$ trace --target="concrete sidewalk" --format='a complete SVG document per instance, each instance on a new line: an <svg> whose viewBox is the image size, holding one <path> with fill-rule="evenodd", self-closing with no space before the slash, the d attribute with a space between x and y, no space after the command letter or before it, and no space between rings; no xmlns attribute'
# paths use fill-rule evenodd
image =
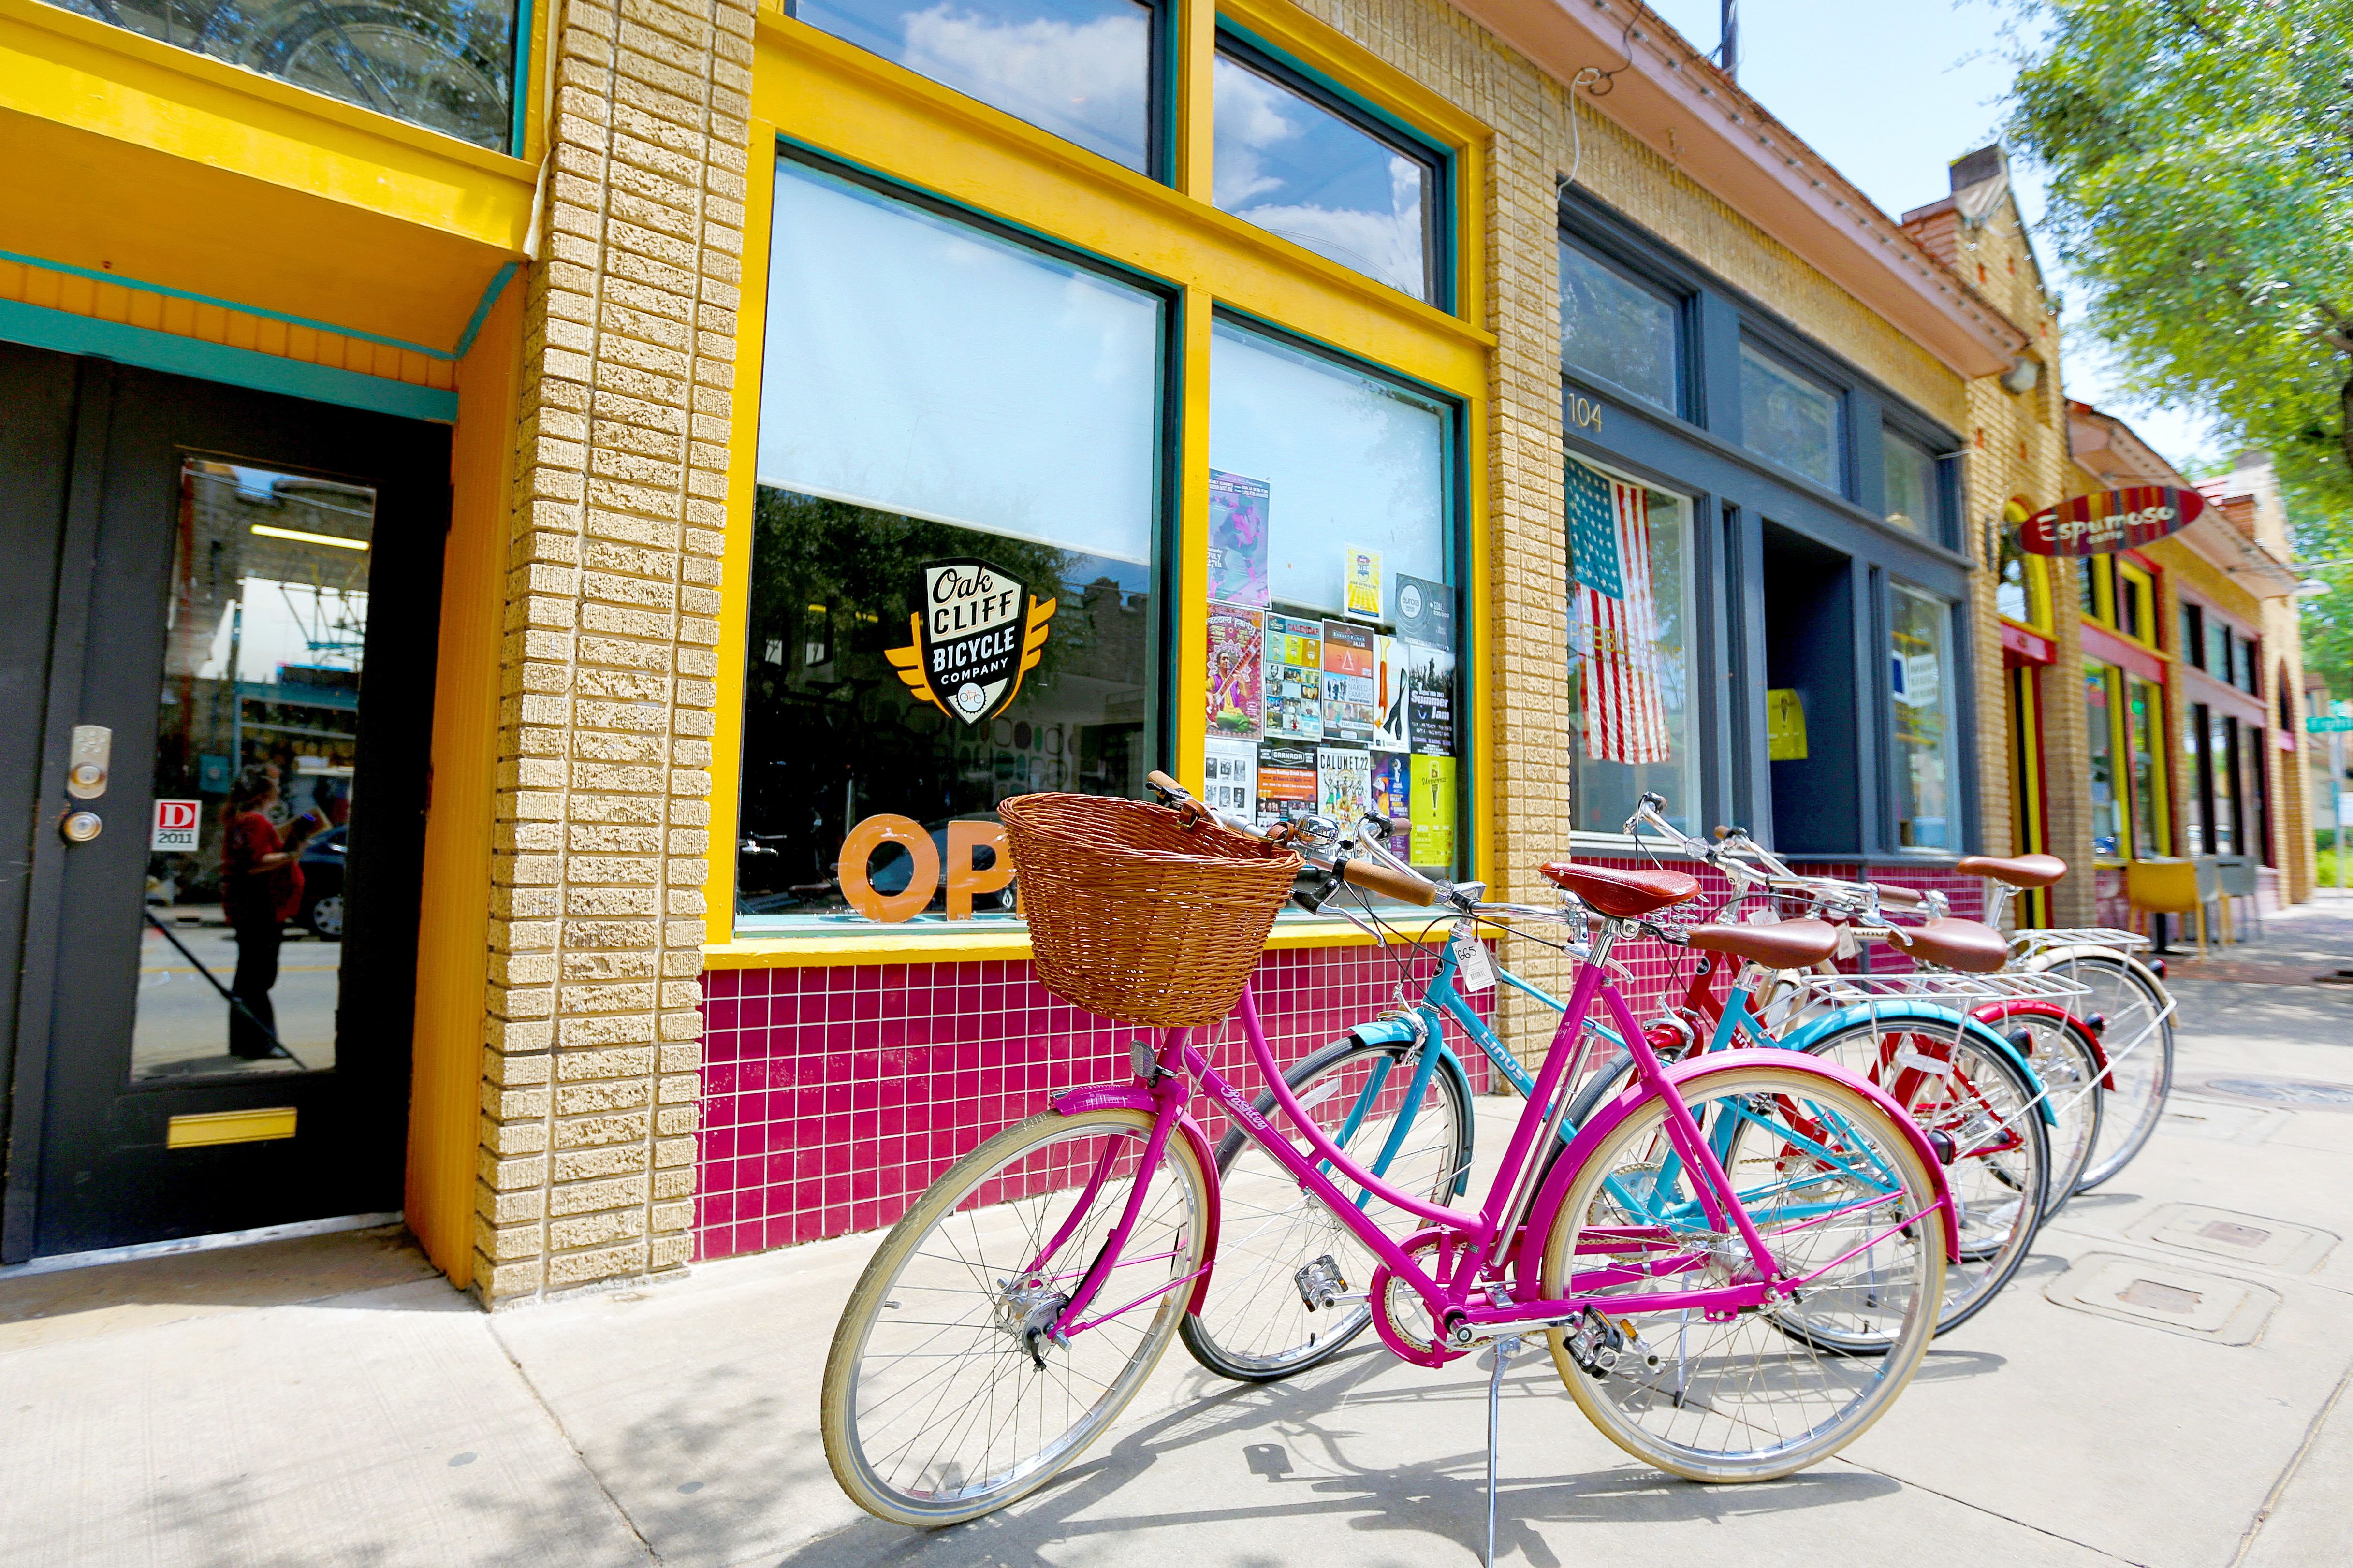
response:
<svg viewBox="0 0 2353 1568"><path fill-rule="evenodd" d="M1208 1377L1174 1348L1120 1430L1048 1490L976 1525L926 1536L864 1518L835 1489L815 1433L815 1389L836 1316L873 1240L860 1237L700 1268L685 1281L487 1317L448 1289L396 1232L357 1234L0 1281L0 1560L9 1564L792 1564L948 1563L1420 1564L1476 1563L1483 1526L1484 1363L1424 1373L1370 1344L1290 1384L1246 1388ZM2353 1186L2353 988L2184 977L2175 1106L2140 1161L2059 1216L2003 1299L1936 1347L1904 1400L1862 1443L1808 1474L1763 1487L1703 1489L1637 1466L1583 1422L1542 1357L1506 1376L1503 1561L1662 1565L1729 1549L1743 1564L1904 1563L1969 1553L2030 1564L2314 1565L2353 1563L2353 1253L2342 1244ZM2278 916L2230 962L2301 973L2353 964L2353 899ZM1485 1100L1481 1145L1494 1149L1517 1101Z"/></svg>

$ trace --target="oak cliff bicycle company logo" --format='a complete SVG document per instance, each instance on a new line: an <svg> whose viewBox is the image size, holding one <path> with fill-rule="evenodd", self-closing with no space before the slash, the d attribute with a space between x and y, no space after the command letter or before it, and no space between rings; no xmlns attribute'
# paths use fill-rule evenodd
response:
<svg viewBox="0 0 2353 1568"><path fill-rule="evenodd" d="M1039 663L1058 600L1032 597L1024 584L988 562L962 558L925 563L917 573L917 610L911 615L912 644L886 651L885 657L913 695L970 726L989 719L1012 703L1026 672Z"/></svg>

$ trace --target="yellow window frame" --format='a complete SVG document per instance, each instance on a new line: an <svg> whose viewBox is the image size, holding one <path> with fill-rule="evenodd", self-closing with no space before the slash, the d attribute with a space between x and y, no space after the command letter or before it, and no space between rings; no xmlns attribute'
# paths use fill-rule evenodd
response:
<svg viewBox="0 0 2353 1568"><path fill-rule="evenodd" d="M1475 651L1493 636L1487 592L1486 404L1495 336L1483 329L1488 127L1334 30L1292 7L1261 0L1175 0L1176 102L1173 184L1157 182L786 15L779 5L763 3L757 17L726 545L723 563L709 865L703 889L713 936L705 952L712 967L1028 957L1027 932L904 931L836 937L733 934L735 868L758 417L776 144L787 140L993 218L1166 281L1177 295L1177 560L1167 589L1186 606L1206 604L1209 353L1212 310L1222 306L1421 383L1462 403L1461 470L1473 477L1456 499L1468 566L1461 592ZM1350 93L1381 107L1449 155L1453 295L1451 312L1399 292L1212 205L1214 63L1220 16ZM1206 617L1181 617L1171 679L1177 776L1198 788L1206 729ZM1279 928L1271 947L1349 945L1369 941L1344 923ZM1482 763L1492 753L1492 703L1467 704L1465 750ZM1471 841L1475 865L1492 863L1493 813L1473 807Z"/></svg>
<svg viewBox="0 0 2353 1568"><path fill-rule="evenodd" d="M2106 558L2111 565L2106 576L2108 584L2108 625L2126 639L2155 652L2158 639L2158 631L2157 574L2137 563L2117 556ZM2118 579L2129 582L2138 590L2137 596L2141 608L2140 625L2126 627L2116 608L2121 597L2116 586Z"/></svg>

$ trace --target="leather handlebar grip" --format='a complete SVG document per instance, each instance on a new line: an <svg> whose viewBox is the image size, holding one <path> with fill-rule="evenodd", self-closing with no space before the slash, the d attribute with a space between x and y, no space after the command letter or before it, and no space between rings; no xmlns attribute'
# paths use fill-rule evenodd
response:
<svg viewBox="0 0 2353 1568"><path fill-rule="evenodd" d="M1147 782L1171 795L1181 799L1190 795L1176 780L1165 773L1155 770L1147 773Z"/></svg>
<svg viewBox="0 0 2353 1568"><path fill-rule="evenodd" d="M1409 872L1400 872L1365 858L1353 858L1346 861L1342 871L1343 879L1353 885L1418 906L1429 906L1437 902L1441 893L1438 885Z"/></svg>
<svg viewBox="0 0 2353 1568"><path fill-rule="evenodd" d="M1873 883L1871 887L1882 904L1888 907L1905 910L1916 910L1926 907L1926 897L1916 889Z"/></svg>

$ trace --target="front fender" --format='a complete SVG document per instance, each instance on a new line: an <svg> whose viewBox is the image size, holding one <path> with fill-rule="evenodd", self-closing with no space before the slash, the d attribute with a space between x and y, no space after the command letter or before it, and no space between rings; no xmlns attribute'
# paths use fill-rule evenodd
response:
<svg viewBox="0 0 2353 1568"><path fill-rule="evenodd" d="M1574 1179L1599 1143L1649 1097L1638 1079L1595 1111L1552 1169L1535 1200L1515 1258L1516 1278L1523 1300L1534 1300L1540 1288L1541 1238L1549 1236L1558 1208ZM1900 1130L1932 1176L1948 1258L1958 1257L1958 1231L1943 1166L1926 1135L1894 1100L1870 1080L1833 1062L1810 1058L1774 1065L1816 1074L1862 1094L1879 1105ZM1665 1069L1666 1080L1680 1090L1713 1077L1757 1065L1753 1053L1728 1050L1691 1057Z"/></svg>
<svg viewBox="0 0 2353 1568"><path fill-rule="evenodd" d="M1859 1022L1879 1024L1913 1022L1952 1036L1964 1025L1963 1016L1955 1010L1923 1002L1858 1004L1806 1023L1774 1042L1778 1047L1802 1051L1833 1030ZM1965 1022L1970 1037L2002 1058L2020 1073L2037 1109L2038 1118L2047 1126L2056 1126L2056 1118L2038 1074L2009 1040L1973 1016Z"/></svg>
<svg viewBox="0 0 2353 1568"><path fill-rule="evenodd" d="M1203 1174L1208 1192L1204 1248L1205 1272L1195 1281L1187 1301L1187 1312L1198 1316L1204 1303L1216 1262L1221 1222L1221 1190L1216 1160L1203 1131L1188 1111L1177 1108L1176 1131L1187 1140ZM1071 1089L1050 1099L1051 1109L1069 1117L1099 1109L1131 1109L1156 1118L1164 1109L1151 1090L1136 1083L1092 1085Z"/></svg>

